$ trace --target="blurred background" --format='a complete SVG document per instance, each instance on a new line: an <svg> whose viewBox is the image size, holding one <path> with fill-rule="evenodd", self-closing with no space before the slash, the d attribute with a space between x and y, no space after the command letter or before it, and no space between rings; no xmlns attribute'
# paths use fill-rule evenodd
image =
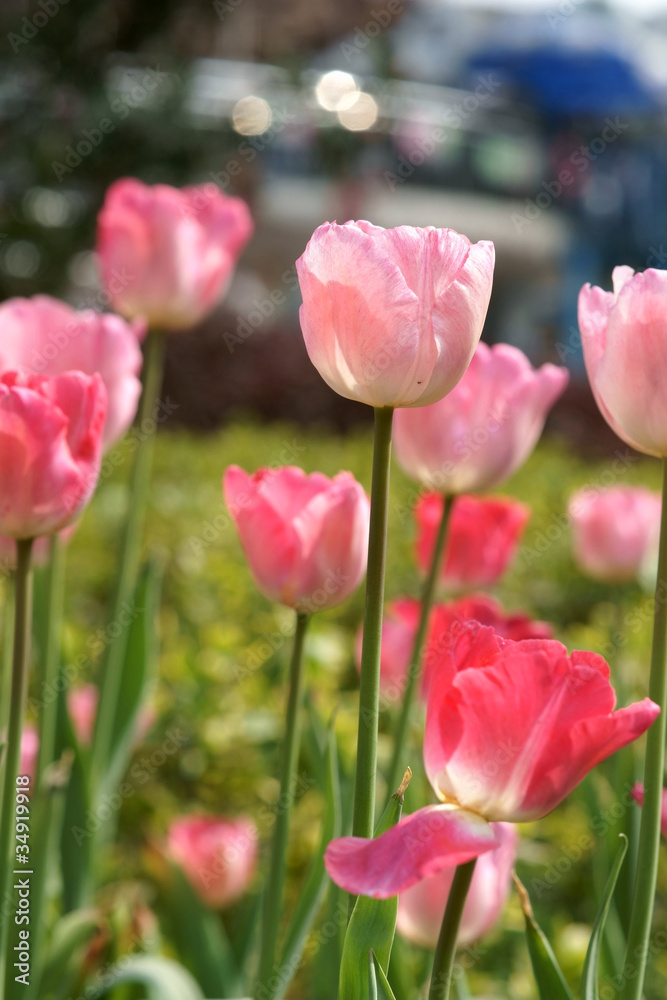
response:
<svg viewBox="0 0 667 1000"><path fill-rule="evenodd" d="M321 423L339 430L370 418L370 411L330 392L308 361L298 327L299 293L293 266L317 224L363 217L384 227L405 224L454 228L474 239L493 239L497 249L496 282L484 339L517 344L534 360L567 363L575 377L551 424L577 446L602 451L615 446L585 383L576 317L577 291L586 280L609 287L613 265L665 267L667 262L665 113L667 90L667 13L659 0L617 0L612 4L579 0L340 0L19 0L3 0L0 28L0 294L4 297L48 291L81 306L104 308L93 257L95 217L109 183L123 174L176 185L208 183L248 199L258 226L224 304L193 336L170 339L166 391L180 404L173 422L211 430L235 415Z"/></svg>

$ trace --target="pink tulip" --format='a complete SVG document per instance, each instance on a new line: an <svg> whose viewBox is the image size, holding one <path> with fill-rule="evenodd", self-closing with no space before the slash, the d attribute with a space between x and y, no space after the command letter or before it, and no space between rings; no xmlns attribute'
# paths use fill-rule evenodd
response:
<svg viewBox="0 0 667 1000"><path fill-rule="evenodd" d="M11 370L25 374L56 375L75 370L91 375L98 371L105 385L107 394L107 413L103 438L104 449L108 449L127 431L135 416L142 386L138 377L141 370L142 358L139 342L145 333L145 324L139 321L129 324L116 315L98 313L92 310L78 311L64 303L45 295L37 295L30 299L10 299L0 306L0 371Z"/></svg>
<svg viewBox="0 0 667 1000"><path fill-rule="evenodd" d="M17 560L17 548L15 539L4 535L0 535L0 576L5 575L16 568ZM51 536L43 536L35 539L31 555L31 564L36 567L42 567L48 564L51 553ZM78 525L75 523L62 530L58 535L61 544L68 544L73 536Z"/></svg>
<svg viewBox="0 0 667 1000"><path fill-rule="evenodd" d="M635 580L653 551L657 552L659 537L662 502L661 494L643 488L622 485L599 492L583 489L572 496L568 509L572 525L575 558L585 572L596 579L612 582Z"/></svg>
<svg viewBox="0 0 667 1000"><path fill-rule="evenodd" d="M350 473L342 472L331 479L320 473L307 474L297 467L262 469L251 475L236 466L230 466L225 473L223 487L227 505L236 524L243 547L258 588L267 597L306 613L333 607L347 598L361 582L366 568L370 507L369 501L363 489Z"/></svg>
<svg viewBox="0 0 667 1000"><path fill-rule="evenodd" d="M27 775L32 783L36 775L39 750L39 735L37 730L33 725L26 724L23 728L21 736L20 758L19 765L19 774L23 776Z"/></svg>
<svg viewBox="0 0 667 1000"><path fill-rule="evenodd" d="M441 577L445 586L455 590L491 586L504 574L515 557L522 534L530 515L530 508L509 498L480 498L465 495L455 499L450 518ZM430 494L420 499L415 510L418 534L416 552L418 565L426 573L431 562L443 501L441 496Z"/></svg>
<svg viewBox="0 0 667 1000"><path fill-rule="evenodd" d="M0 376L0 533L20 540L57 532L72 522L88 502L95 488L100 468L102 435L106 412L106 392L100 375L87 376L77 371L51 377L39 376L20 376L11 371Z"/></svg>
<svg viewBox="0 0 667 1000"><path fill-rule="evenodd" d="M517 854L518 834L514 826L506 823L493 823L492 828L499 846L480 856L477 862L464 908L457 938L459 946L465 946L486 935L501 916L509 896L512 871ZM454 875L455 869L450 866L439 873L414 885L399 896L396 930L407 940L422 947L434 949L437 943L444 914Z"/></svg>
<svg viewBox="0 0 667 1000"><path fill-rule="evenodd" d="M451 391L466 370L482 330L490 298L494 263L494 245L486 240L475 244L452 230L403 226L386 230L363 221L325 224L316 230L296 265L303 299L299 317L309 357L325 381L340 395L378 407L422 406L436 401Z"/></svg>
<svg viewBox="0 0 667 1000"><path fill-rule="evenodd" d="M82 746L90 746L92 743L99 699L99 690L96 684L89 683L70 689L67 695L67 708L77 741ZM155 721L155 713L150 705L144 705L139 710L136 721L135 742L139 744Z"/></svg>
<svg viewBox="0 0 667 1000"><path fill-rule="evenodd" d="M622 266L613 270L613 293L585 284L579 294L579 320L585 364L592 390L599 408L609 425L624 441L641 452L657 456L667 456L667 395L664 390L667 379L667 271L650 268L642 273L634 273L630 267Z"/></svg>
<svg viewBox="0 0 667 1000"><path fill-rule="evenodd" d="M405 472L429 488L449 495L490 490L506 480L526 461L539 439L549 409L565 389L569 377L566 369L547 364L535 371L521 350L505 344L490 347L480 342L463 377L447 396L427 406L399 410L395 415L393 439L397 460Z"/></svg>
<svg viewBox="0 0 667 1000"><path fill-rule="evenodd" d="M609 668L601 657L589 652L574 652L570 658L562 644L552 640L525 640L518 642L499 638L491 628L468 622L453 630L429 685L424 752L426 774L442 805L426 807L406 817L386 833L373 840L351 837L338 838L328 846L325 858L330 876L347 891L384 899L401 892L426 877L498 846L491 822L525 822L539 819L557 806L597 764L644 733L659 714L659 707L649 699L614 712L615 694L609 682Z"/></svg>
<svg viewBox="0 0 667 1000"><path fill-rule="evenodd" d="M404 598L389 603L385 611L382 626L380 665L380 689L385 697L394 700L398 699L405 689L412 650L416 635L420 612L420 602L414 599ZM363 629L359 628L355 646L355 665L360 673L361 667Z"/></svg>
<svg viewBox="0 0 667 1000"><path fill-rule="evenodd" d="M662 834L667 840L667 788L663 790L662 796L661 827ZM644 786L640 783L636 783L632 790L632 797L637 801L640 806L643 805L644 795Z"/></svg>
<svg viewBox="0 0 667 1000"><path fill-rule="evenodd" d="M238 258L253 231L253 225L247 205L242 199L229 197L212 184L179 189L164 185L148 186L133 178L125 178L110 185L98 221L98 255L103 283L114 309L128 318L144 317L153 328L181 329L193 326L211 312L229 283Z"/></svg>
<svg viewBox="0 0 667 1000"><path fill-rule="evenodd" d="M170 826L167 838L167 854L181 869L196 892L205 904L216 909L226 907L244 894L252 879L256 865L258 832L253 822L243 817L232 820L223 817L203 816L177 818Z"/></svg>

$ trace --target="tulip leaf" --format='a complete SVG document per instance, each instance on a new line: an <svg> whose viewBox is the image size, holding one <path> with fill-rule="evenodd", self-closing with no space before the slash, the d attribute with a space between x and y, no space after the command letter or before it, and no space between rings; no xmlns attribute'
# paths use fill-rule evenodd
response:
<svg viewBox="0 0 667 1000"><path fill-rule="evenodd" d="M617 881L628 847L628 839L624 834L620 834L621 843L614 860L603 894L603 898L593 927L585 960L582 979L582 1000L599 1000L597 981L600 952L606 922Z"/></svg>
<svg viewBox="0 0 667 1000"><path fill-rule="evenodd" d="M325 760L325 812L319 849L312 863L289 926L281 958L280 969L296 969L311 926L322 905L327 886L328 879L324 863L324 853L329 842L341 834L341 814L340 787L336 738L332 727L330 727L324 756ZM276 994L276 1000L282 996L290 981L285 975L282 980L280 989Z"/></svg>
<svg viewBox="0 0 667 1000"><path fill-rule="evenodd" d="M388 968L395 930L398 905L398 895L387 899L378 899L359 895L354 906L345 937L340 972L338 1000L370 1000L369 952L373 951L381 967ZM409 769L400 787L391 797L375 831L375 838L397 824L402 814L403 794L411 773Z"/></svg>
<svg viewBox="0 0 667 1000"><path fill-rule="evenodd" d="M39 982L39 997L48 997L69 995L74 988L76 979L80 973L81 951L100 930L101 923L99 913L92 909L73 911L60 918L54 926L49 944L44 957L44 963Z"/></svg>
<svg viewBox="0 0 667 1000"><path fill-rule="evenodd" d="M572 994L563 975L551 946L546 936L535 920L527 891L515 873L513 877L518 892L525 920L527 944L534 975L538 988L540 1000L573 1000Z"/></svg>
<svg viewBox="0 0 667 1000"><path fill-rule="evenodd" d="M109 987L97 995L107 995L109 990L119 983L133 983L145 987L147 1000L204 1000L204 994L197 983L182 965L175 961L162 956L146 955L135 955L118 962L114 972L105 976L105 986Z"/></svg>
<svg viewBox="0 0 667 1000"><path fill-rule="evenodd" d="M370 953L371 959L371 965L375 978L376 992L377 1000L395 1000L395 997L387 978L372 949Z"/></svg>

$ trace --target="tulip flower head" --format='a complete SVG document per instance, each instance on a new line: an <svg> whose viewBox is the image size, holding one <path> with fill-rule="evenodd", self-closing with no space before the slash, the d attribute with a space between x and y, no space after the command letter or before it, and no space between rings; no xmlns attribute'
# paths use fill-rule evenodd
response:
<svg viewBox="0 0 667 1000"><path fill-rule="evenodd" d="M139 344L145 333L145 323L139 320L129 323L115 315L98 313L92 310L78 311L64 303L45 295L38 295L29 299L13 298L0 305L0 371L12 370L27 375L58 375L68 371L80 371L87 375L100 374L105 385L107 397L107 411L102 444L106 451L124 435L135 417L141 390L140 376L142 356Z"/></svg>
<svg viewBox="0 0 667 1000"><path fill-rule="evenodd" d="M254 823L249 819L241 817L232 820L224 817L206 816L193 816L176 819L169 827L166 850L168 855L181 869L196 892L205 904L216 909L228 906L243 895L251 882L256 865L258 833Z"/></svg>
<svg viewBox="0 0 667 1000"><path fill-rule="evenodd" d="M480 341L466 372L456 386L443 398L427 406L399 410L395 415L393 441L398 462L406 473L430 489L449 495L485 491L495 488L512 475L528 458L539 439L549 409L565 389L569 378L567 369L547 364L535 371L525 355L516 348L503 343L490 347Z"/></svg>
<svg viewBox="0 0 667 1000"><path fill-rule="evenodd" d="M338 838L328 846L325 858L329 873L336 883L350 892L384 898L403 892L421 879L493 849L498 843L491 823L525 822L541 818L557 806L597 764L644 733L660 712L650 698L614 712L615 694L609 680L609 667L601 657L589 652L575 652L569 657L563 645L553 640L526 640L515 642L498 637L491 628L468 622L451 631L451 640L431 678L428 694L424 757L427 776L442 805L426 807L402 819L396 826L372 841L353 837Z"/></svg>
<svg viewBox="0 0 667 1000"><path fill-rule="evenodd" d="M101 376L70 372L55 376L21 376L13 371L0 375L0 533L16 539L27 539L56 532L72 523L90 499L96 485L100 467L102 438L106 412L106 393Z"/></svg>
<svg viewBox="0 0 667 1000"><path fill-rule="evenodd" d="M366 221L347 222L343 225L328 222L316 230L296 266L303 299L300 311L301 326L309 357L325 381L340 395L378 407L422 406L433 402L450 392L465 372L480 337L490 298L494 263L494 246L488 240L473 244L466 237L448 229L401 227L385 230Z"/></svg>
<svg viewBox="0 0 667 1000"><path fill-rule="evenodd" d="M593 393L599 409L615 433L631 446L644 453L659 456L667 455L667 312L667 271L650 268L642 273L636 273L628 266L619 266L612 271L613 293L586 283L579 293L578 313L585 364Z"/></svg>
<svg viewBox="0 0 667 1000"><path fill-rule="evenodd" d="M128 318L143 317L153 328L176 329L189 328L203 319L214 307L229 283L239 255L254 230L247 204L241 199L228 196L213 184L179 189L163 184L148 186L133 178L125 178L110 185L99 217L97 252L103 283L114 309Z"/></svg>
<svg viewBox="0 0 667 1000"><path fill-rule="evenodd" d="M27 775L32 783L36 774L39 751L39 735L35 726L31 725L24 725L21 736L20 756L19 765L19 774L23 776Z"/></svg>
<svg viewBox="0 0 667 1000"><path fill-rule="evenodd" d="M622 485L599 492L592 492L586 489L577 492L570 500L569 513L572 525L575 558L583 570L593 578L610 582L635 580L658 547L662 504L661 494L644 488Z"/></svg>
<svg viewBox="0 0 667 1000"><path fill-rule="evenodd" d="M341 472L332 479L320 473L307 474L297 467L263 468L251 476L237 466L230 466L225 473L223 486L226 503L235 522L249 565L259 589L267 597L306 613L333 607L347 598L361 582L366 568L370 506L368 498L362 487L349 472Z"/></svg>
<svg viewBox="0 0 667 1000"><path fill-rule="evenodd" d="M662 794L661 825L662 834L667 840L667 788L664 788ZM640 783L636 783L633 787L631 795L641 807L644 799L644 786Z"/></svg>

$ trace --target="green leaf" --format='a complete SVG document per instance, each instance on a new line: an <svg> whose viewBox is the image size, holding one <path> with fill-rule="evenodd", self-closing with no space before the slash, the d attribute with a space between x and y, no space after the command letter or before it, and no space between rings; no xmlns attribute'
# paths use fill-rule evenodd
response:
<svg viewBox="0 0 667 1000"><path fill-rule="evenodd" d="M375 953L371 949L371 959L374 969L376 980L376 990L377 1000L396 1000L385 974L376 957Z"/></svg>
<svg viewBox="0 0 667 1000"><path fill-rule="evenodd" d="M100 929L100 918L98 912L92 909L72 911L60 919L54 927L46 953L42 973L39 984L39 997L43 998L69 995L74 986L74 982L80 971L81 951Z"/></svg>
<svg viewBox="0 0 667 1000"><path fill-rule="evenodd" d="M534 974L538 989L540 1000L574 1000L548 940L535 920L527 891L515 873L513 877L518 892L525 920L528 949Z"/></svg>
<svg viewBox="0 0 667 1000"><path fill-rule="evenodd" d="M336 738L331 726L327 735L325 755L325 812L319 849L312 863L288 929L281 957L280 968L296 971L310 928L322 905L327 886L327 875L324 863L324 852L329 842L341 833L341 812L340 789ZM280 1000L291 980L283 977L283 981L275 999Z"/></svg>
<svg viewBox="0 0 667 1000"><path fill-rule="evenodd" d="M108 994L109 990L118 983L133 983L143 985L147 991L147 1000L204 1000L204 994L197 983L182 965L170 959L160 956L137 955L120 959L112 973L105 974L105 990L100 996Z"/></svg>
<svg viewBox="0 0 667 1000"><path fill-rule="evenodd" d="M382 900L359 895L355 904L346 933L341 964L338 996L340 1000L370 1000L370 983L368 969L368 956L372 949L383 968L388 968L395 929L398 904L398 896ZM403 795L411 774L408 769L400 788L390 799L375 832L376 837L385 832L398 822L402 813Z"/></svg>
<svg viewBox="0 0 667 1000"><path fill-rule="evenodd" d="M616 885L628 847L628 839L625 835L620 834L621 843L614 860L613 865L604 890L602 902L593 927L585 960L582 979L582 1000L599 1000L597 985L597 980L600 952L605 925Z"/></svg>

